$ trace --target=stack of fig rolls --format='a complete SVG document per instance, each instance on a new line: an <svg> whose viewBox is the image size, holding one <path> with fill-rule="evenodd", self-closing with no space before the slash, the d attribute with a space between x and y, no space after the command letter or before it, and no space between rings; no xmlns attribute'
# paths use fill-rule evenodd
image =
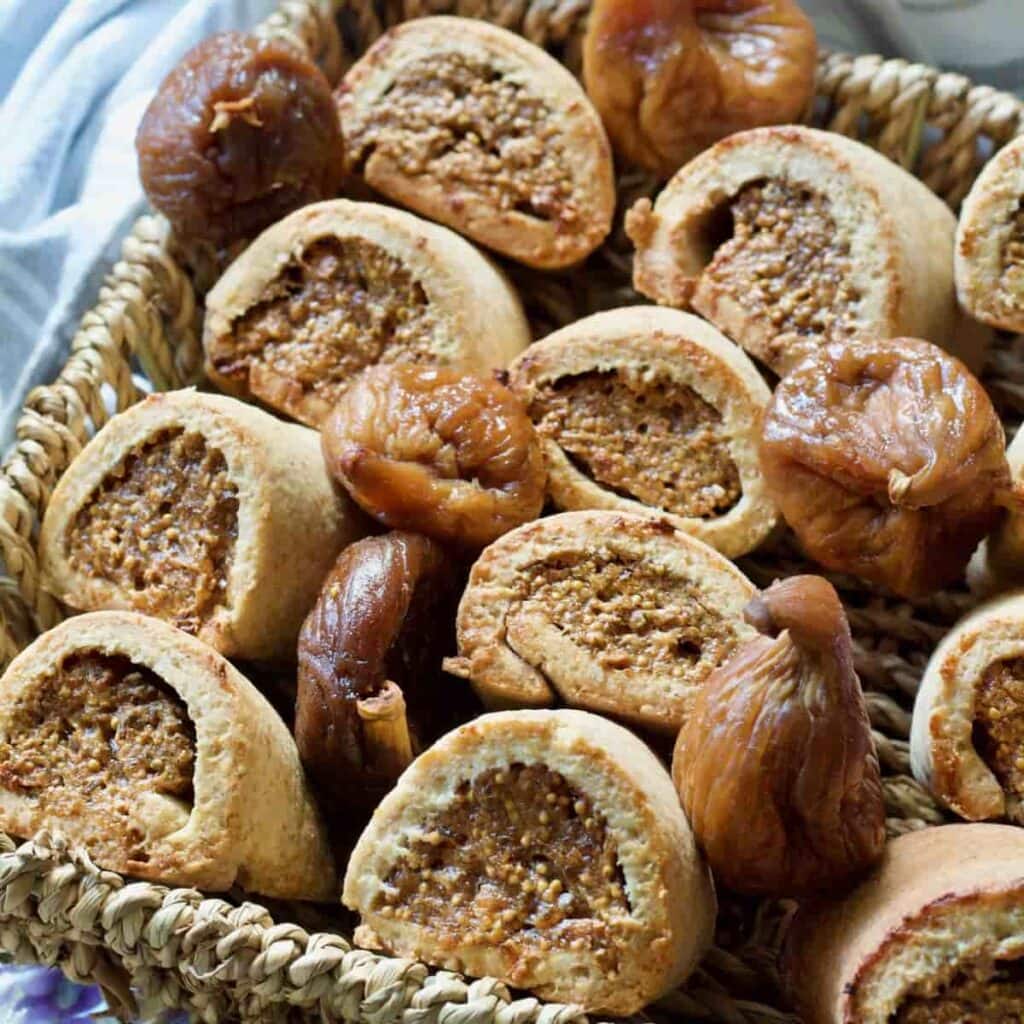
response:
<svg viewBox="0 0 1024 1024"><path fill-rule="evenodd" d="M184 250L219 274L205 301L206 389L154 394L110 420L80 453L54 489L39 535L45 586L74 614L20 653L0 681L0 829L22 837L48 827L85 846L100 867L168 884L346 904L358 916L357 943L607 1014L632 1015L687 980L713 941L718 901L736 895L797 900L779 969L806 1024L1024 1021L1024 598L1024 464L978 379L993 328L1024 328L1024 143L1011 144L991 162L957 217L912 175L856 141L798 125L813 96L817 48L811 24L793 1L594 0L585 41L582 81L526 39L481 21L426 16L391 29L335 85L289 44L222 32L185 54L148 107L136 140L142 184ZM916 601L966 582L986 601L937 646L916 702L911 753L915 775L960 822L888 839L881 773L837 578L868 592ZM578 266L606 240L615 218L616 161L661 183L625 213L637 300L537 337L518 281ZM756 587L734 560L779 543L795 546L822 570Z"/></svg>

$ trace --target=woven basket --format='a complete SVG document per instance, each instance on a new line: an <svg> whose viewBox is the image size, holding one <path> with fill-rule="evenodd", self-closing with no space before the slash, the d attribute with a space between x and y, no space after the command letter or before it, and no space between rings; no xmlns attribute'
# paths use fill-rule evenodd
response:
<svg viewBox="0 0 1024 1024"><path fill-rule="evenodd" d="M282 1021L333 1018L377 1024L570 1024L585 1020L577 1008L516 997L494 980L475 981L353 948L337 920L296 905L264 906L206 898L194 891L130 881L95 866L84 852L47 833L20 845L0 833L0 947L17 960L60 965L72 979L101 983L115 1011L134 1013L136 1002L190 1010L202 1021ZM26 395L13 449L0 471L0 549L7 574L0 578L0 668L35 635L60 621L63 609L40 586L34 537L55 482L96 429L142 396L132 376L139 369L158 391L196 382L201 372L199 284L211 275L186 266L162 218L146 215L136 223L92 310L84 316L58 380ZM989 154L1024 129L1024 105L1012 96L906 61L829 54L821 60L813 123L859 138L919 176L955 209ZM882 599L846 580L838 580L850 618L884 779L890 835L942 823L945 816L909 774L908 715L924 664L942 635L973 603L966 591L949 591L917 604ZM340 0L334 11L315 0L285 0L258 31L303 45L334 78L388 26L404 18L443 13L485 18L525 35L577 70L589 0ZM785 1010L775 974L776 949L793 905L779 901L756 902L724 898L715 947L686 986L649 1009L644 1019L659 1021L784 1022L798 1019ZM615 233L581 270L556 276L509 267L528 300L538 334L602 308L642 301L630 288L630 251L619 220ZM1024 338L1002 338L993 352L984 380L1011 432L1024 416ZM741 566L758 585L806 567L785 537ZM655 187L643 174L620 175L620 208Z"/></svg>

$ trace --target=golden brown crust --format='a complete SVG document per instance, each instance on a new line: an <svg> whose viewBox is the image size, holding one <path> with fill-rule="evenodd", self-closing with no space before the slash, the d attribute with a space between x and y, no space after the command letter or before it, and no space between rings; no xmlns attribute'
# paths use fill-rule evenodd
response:
<svg viewBox="0 0 1024 1024"><path fill-rule="evenodd" d="M955 266L957 291L962 306L974 317L989 325L1011 331L1024 331L1024 136L1019 136L1002 148L986 165L976 180L962 207L956 237Z"/></svg>
<svg viewBox="0 0 1024 1024"><path fill-rule="evenodd" d="M501 271L487 257L455 233L403 211L376 204L339 199L306 206L264 231L231 265L207 296L203 337L208 377L224 389L241 397L252 396L308 425L319 427L352 376L377 361L414 360L485 375L508 364L530 341L531 335L518 295ZM330 246L325 256L325 295L314 295L282 340L279 318L255 327L278 348L252 351L252 342L240 346L237 333L261 317L282 274L304 268L308 279L310 254ZM316 312L325 318L327 338L298 338L299 329L314 331ZM380 305L380 324L370 306ZM334 300L336 319L330 320Z"/></svg>
<svg viewBox="0 0 1024 1024"><path fill-rule="evenodd" d="M688 976L710 940L715 911L714 891L666 771L648 749L626 729L591 714L564 710L506 712L486 715L448 734L413 763L375 813L350 859L344 887L344 903L362 915L360 938L400 955L411 956L474 975L494 975L544 998L578 1003L588 1010L619 1014L633 1013ZM512 936L502 943L474 942L373 911L384 879L433 817L451 806L460 784L491 770L518 765L541 765L557 773L603 817L613 840L630 907L627 918L610 922L617 939L618 972L614 977L599 965L595 949L569 949L559 941L557 929L542 936L556 947L543 951L529 935ZM576 880L566 877L570 893Z"/></svg>
<svg viewBox="0 0 1024 1024"><path fill-rule="evenodd" d="M911 763L914 774L946 806L971 821L1005 818L1024 823L1024 795L1011 779L1001 781L985 758L993 756L990 750L978 748L989 722L986 692L992 685L991 669L1004 663L1010 666L1024 655L1024 595L1017 593L988 602L960 621L943 639L928 662L915 703L911 740ZM1024 717L1024 706L1002 706L995 711L999 718Z"/></svg>
<svg viewBox="0 0 1024 1024"><path fill-rule="evenodd" d="M959 970L1024 957L1024 832L1011 826L972 824L929 828L891 840L880 868L845 900L802 908L788 937L783 971L806 1024L887 1024L906 998L952 980Z"/></svg>
<svg viewBox="0 0 1024 1024"><path fill-rule="evenodd" d="M742 609L754 594L754 587L732 563L661 516L596 510L560 513L517 528L488 547L475 564L458 610L457 625L459 657L446 660L446 670L470 680L479 697L491 708L547 706L559 699L570 705L608 713L667 733L677 732L695 691L707 675L726 659L740 641L756 633L742 618Z"/></svg>
<svg viewBox="0 0 1024 1024"><path fill-rule="evenodd" d="M988 596L1024 582L1024 429L1019 428L1005 451L1010 474L1011 498L1007 503L1002 520L979 547L969 565L967 578L971 589L977 596Z"/></svg>
<svg viewBox="0 0 1024 1024"><path fill-rule="evenodd" d="M744 353L710 325L696 317L673 310L642 306L595 314L558 331L530 347L510 367L509 385L522 398L542 432L551 496L558 508L569 510L592 508L639 512L660 511L673 524L732 558L746 553L762 542L777 522L777 511L765 487L758 463L757 448L761 412L771 396L767 385ZM561 446L558 434L545 430L542 420L545 397L562 382L581 376L610 377L627 374L632 388L649 388L667 406L664 417L665 441L681 464L677 479L667 491L694 506L696 496L685 493L686 486L721 486L712 473L735 473L738 496L724 511L714 509L703 515L681 515L629 495L629 482L603 483L600 451L584 473L570 438ZM622 450L624 475L644 491L643 480L658 472L642 456L629 466L639 446L652 441L643 422L644 437L634 432L631 436L605 439ZM682 404L692 395L708 406L713 426L697 423L689 435L681 433ZM684 469L702 453L721 464L693 475L693 484ZM655 416L655 410L649 406L635 410L639 416Z"/></svg>
<svg viewBox="0 0 1024 1024"><path fill-rule="evenodd" d="M371 186L394 201L453 228L484 245L529 266L553 269L579 262L598 246L610 229L615 197L611 150L601 122L577 80L556 60L522 37L481 20L439 16L403 22L376 42L348 73L337 93L349 169L359 170ZM410 87L421 102L437 104L422 113L423 125L413 124L398 106ZM489 88L503 89L491 104L485 99L470 117L465 99ZM385 139L374 119L404 118L394 139ZM479 79L479 86L442 80L448 66L458 66L458 75ZM514 113L501 109L507 101L520 105ZM524 186L528 175L538 175L535 187ZM410 67L408 83L400 76ZM412 142L398 137L407 131ZM505 112L513 124L502 123Z"/></svg>
<svg viewBox="0 0 1024 1024"><path fill-rule="evenodd" d="M73 566L69 538L77 517L108 479L116 480L124 461L148 443L175 430L201 435L207 446L223 455L227 477L237 490L237 532L222 594L197 628L199 638L227 656L254 658L291 657L302 620L314 600L321 580L344 545L358 537L363 526L352 504L333 487L323 463L317 432L282 422L256 408L227 397L185 390L153 395L115 417L95 436L64 474L54 491L42 525L39 548L45 587L74 609L135 609L158 613L148 602L145 588L140 590ZM116 514L133 518L138 514L128 510Z"/></svg>
<svg viewBox="0 0 1024 1024"><path fill-rule="evenodd" d="M64 660L82 652L123 657L151 671L182 699L195 729L194 797L186 819L157 792L143 792L130 809L139 832L142 857L129 856L136 845L127 835L111 835L103 848L89 850L101 867L147 879L217 891L239 885L249 891L282 898L328 899L336 890L336 875L316 808L306 786L294 743L280 717L251 683L206 644L161 621L129 612L102 611L74 617L45 633L13 661L0 681L0 744L9 741L18 697L31 695L41 681L60 673ZM82 814L54 819L39 809L35 797L0 788L0 826L14 835L29 837L40 828L56 828L74 841L93 825L87 798Z"/></svg>
<svg viewBox="0 0 1024 1024"><path fill-rule="evenodd" d="M799 126L780 126L741 132L713 146L679 171L652 205L646 199L636 204L627 217L627 229L638 250L633 272L635 287L661 304L694 309L778 372L784 372L821 342L822 330L841 330L841 337L886 338L911 335L934 341L977 370L984 358L990 334L959 314L954 292L952 248L956 221L947 206L909 173L862 144L839 135ZM704 273L717 247L713 219L748 186L764 181L781 183L802 192L801 203L816 195L826 201L832 222L826 233L848 266L841 276L848 287L849 316L838 328L814 326L810 334L782 319L778 328L767 315L751 314L747 299ZM770 310L782 310L785 300L799 304L795 294L783 296ZM814 320L815 298L808 298L808 324Z"/></svg>

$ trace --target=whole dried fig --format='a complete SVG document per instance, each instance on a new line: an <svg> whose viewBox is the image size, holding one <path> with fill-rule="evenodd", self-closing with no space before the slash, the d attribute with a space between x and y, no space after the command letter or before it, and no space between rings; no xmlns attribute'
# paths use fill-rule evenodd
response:
<svg viewBox="0 0 1024 1024"><path fill-rule="evenodd" d="M219 249L250 238L296 208L337 194L343 176L343 142L328 80L314 64L288 44L225 31L209 37L188 52L165 79L144 114L135 143L143 188L154 207L164 214L182 240L206 242Z"/></svg>
<svg viewBox="0 0 1024 1024"><path fill-rule="evenodd" d="M794 0L594 0L584 44L583 80L615 147L628 160L666 178L707 147L730 134L755 127L797 121L813 96L818 49L813 25Z"/></svg>
<svg viewBox="0 0 1024 1024"><path fill-rule="evenodd" d="M323 428L322 445L329 470L364 510L391 528L416 530L440 540L468 547L482 547L504 533L540 515L547 481L540 442L521 400L500 383L446 369L410 364L377 365L364 371L344 394Z"/></svg>
<svg viewBox="0 0 1024 1024"><path fill-rule="evenodd" d="M880 858L885 840L884 801L865 702L854 668L849 626L837 593L827 581L817 576L798 576L776 583L750 602L745 616L763 635L748 641L705 682L678 737L673 758L673 778L696 835L719 882L738 892L777 896L802 896L846 887Z"/></svg>
<svg viewBox="0 0 1024 1024"><path fill-rule="evenodd" d="M975 547L997 522L1010 482L1002 425L984 389L962 363L933 344L916 339L903 338L884 341L828 344L798 365L778 385L764 417L760 455L762 469L772 495L809 556L832 570L847 572L909 598L923 596L960 578Z"/></svg>
<svg viewBox="0 0 1024 1024"><path fill-rule="evenodd" d="M454 702L438 693L442 658L454 643L454 614L462 577L458 568L435 541L410 533L394 533L362 539L346 548L338 558L299 634L298 673L294 731L300 756L330 817L335 806L369 809L376 805L411 759L417 741L430 740L449 723L446 717Z"/></svg>

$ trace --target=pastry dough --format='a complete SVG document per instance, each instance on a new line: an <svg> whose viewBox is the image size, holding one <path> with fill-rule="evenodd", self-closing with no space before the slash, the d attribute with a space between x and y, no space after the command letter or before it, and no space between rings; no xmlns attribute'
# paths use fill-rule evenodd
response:
<svg viewBox="0 0 1024 1024"><path fill-rule="evenodd" d="M732 558L749 552L765 538L777 521L777 512L762 479L757 454L761 413L771 396L768 387L746 355L710 325L694 316L673 310L642 306L597 313L558 331L528 349L510 366L510 386L522 397L543 440L551 498L560 509L600 508L633 511L660 510L675 525Z"/></svg>
<svg viewBox="0 0 1024 1024"><path fill-rule="evenodd" d="M39 546L44 586L72 608L83 610L125 608L160 617L194 634L227 656L256 659L293 658L299 628L340 548L358 536L362 522L353 506L333 487L323 463L317 432L285 423L235 399L185 390L153 395L112 419L91 441L63 475L52 496L43 521Z"/></svg>
<svg viewBox="0 0 1024 1024"><path fill-rule="evenodd" d="M545 706L557 701L602 712L675 735L697 690L709 673L725 661L741 641L757 635L741 614L756 590L732 563L661 516L598 510L560 513L517 528L489 546L474 565L457 614L458 657L446 660L447 671L470 680L478 696L491 708Z"/></svg>
<svg viewBox="0 0 1024 1024"><path fill-rule="evenodd" d="M914 774L945 805L968 820L1007 818L1024 825L1024 598L1024 594L1013 594L990 602L975 610L949 632L934 652L925 671L915 704L911 741L911 761Z"/></svg>
<svg viewBox="0 0 1024 1024"><path fill-rule="evenodd" d="M783 970L805 1024L934 1024L941 1021L1000 1024L1021 1019L1024 999L1024 831L1009 826L974 824L936 827L906 834L890 842L880 869L844 900L802 907L788 938Z"/></svg>
<svg viewBox="0 0 1024 1024"><path fill-rule="evenodd" d="M237 885L249 891L280 898L328 899L336 892L337 879L317 812L304 780L295 746L282 720L254 686L210 647L164 622L130 612L109 611L76 616L44 634L14 660L0 682L0 828L26 838L42 828L55 829L84 846L101 867L142 878L218 891Z"/></svg>
<svg viewBox="0 0 1024 1024"><path fill-rule="evenodd" d="M530 330L518 296L501 271L488 258L454 232L399 210L375 204L335 200L304 207L263 232L232 264L207 296L204 335L207 375L222 388L241 397L251 396L309 425L318 427L356 374L370 364L400 361L428 362L482 375L503 368L531 341Z"/></svg>
<svg viewBox="0 0 1024 1024"><path fill-rule="evenodd" d="M962 305L972 316L992 326L1015 332L1024 332L1024 135L1020 135L1001 149L985 166L963 204L957 229L955 266L957 291Z"/></svg>
<svg viewBox="0 0 1024 1024"><path fill-rule="evenodd" d="M914 336L938 343L977 371L983 361L990 332L959 316L953 281L954 214L924 184L873 150L846 137L799 126L760 128L730 136L693 160L674 176L654 204L640 199L627 216L627 230L636 246L634 286L661 304L693 309L781 375L826 341Z"/></svg>
<svg viewBox="0 0 1024 1024"><path fill-rule="evenodd" d="M1024 429L1019 428L1006 451L1011 486L1003 517L997 526L982 543L974 555L968 569L968 581L972 590L979 596L988 596L1011 585L1018 585L1024 582Z"/></svg>
<svg viewBox="0 0 1024 1024"><path fill-rule="evenodd" d="M354 850L345 879L344 902L363 917L356 942L477 976L493 976L545 998L579 1004L587 1011L630 1015L686 978L710 942L716 910L711 882L666 771L644 744L623 728L594 715L564 710L504 712L486 715L448 734L412 764L377 810Z"/></svg>
<svg viewBox="0 0 1024 1024"><path fill-rule="evenodd" d="M573 75L550 55L520 36L481 20L438 16L409 20L388 32L349 70L337 93L349 170L362 174L373 189L423 215L445 223L478 242L529 266L554 269L577 263L597 247L610 230L616 200L611 150L599 116Z"/></svg>

